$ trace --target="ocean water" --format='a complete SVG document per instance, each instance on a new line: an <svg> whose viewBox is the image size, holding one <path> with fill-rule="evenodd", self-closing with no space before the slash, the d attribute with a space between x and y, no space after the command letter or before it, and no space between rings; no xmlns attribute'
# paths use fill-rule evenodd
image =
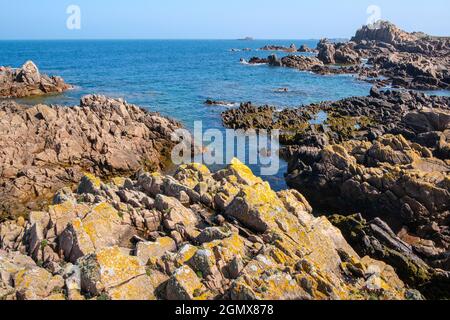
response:
<svg viewBox="0 0 450 320"><path fill-rule="evenodd" d="M275 68L263 65L259 66L251 66L240 63L240 58L248 59L253 56L266 57L271 53L264 51L254 51L264 45L271 44L288 46L294 42L298 47L304 43L313 48L318 41L310 40L287 40L283 41L263 40L252 41L226 40L121 40L81 41L0 41L0 65L19 67L27 60L33 60L44 73L61 76L77 88L63 94L43 98L21 99L22 103L33 104L38 103L72 105L78 105L81 96L94 93L123 98L127 101L179 120L189 129L193 128L194 121L203 120L203 128L217 128L223 130L220 114L226 107L204 105L206 99L223 100L233 102L251 101L256 104L269 104L281 107L292 107L327 100L335 100L353 96L368 95L371 85L360 81L350 75L322 76L286 68ZM277 175L263 177L277 190L285 188L284 176L287 164L283 162ZM232 49L252 48L252 51L231 52ZM252 165L252 169L259 175L259 165ZM276 92L278 88L288 88L289 92ZM280 57L285 54L277 53Z"/></svg>

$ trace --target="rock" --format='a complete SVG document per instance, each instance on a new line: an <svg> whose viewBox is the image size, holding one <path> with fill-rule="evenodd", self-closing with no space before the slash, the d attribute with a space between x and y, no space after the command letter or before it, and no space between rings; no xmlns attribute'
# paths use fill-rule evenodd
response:
<svg viewBox="0 0 450 320"><path fill-rule="evenodd" d="M213 227L209 228L207 228L201 231L201 232L197 237L195 240L196 243L201 244L211 242L217 240L221 240L227 238L231 236L231 232L225 228Z"/></svg>
<svg viewBox="0 0 450 320"><path fill-rule="evenodd" d="M115 287L108 291L108 295L111 300L121 300L142 301L157 300L155 293L155 289L151 280L147 275L143 275L132 279L122 285Z"/></svg>
<svg viewBox="0 0 450 320"><path fill-rule="evenodd" d="M103 96L88 96L81 99L80 107L45 106L41 105L30 107L23 106L11 101L0 102L0 129L3 138L0 142L0 208L2 212L14 215L30 210L41 210L43 204L51 200L55 192L71 183L77 183L85 176L79 192L86 193L99 194L98 182L88 179L93 173L100 178L121 174L125 175L133 173L144 167L153 170L161 169L169 154L170 146L174 145L170 136L180 125L175 122L127 103L122 100L109 99Z"/></svg>
<svg viewBox="0 0 450 320"><path fill-rule="evenodd" d="M168 280L166 292L167 292L167 300L204 300L210 297L206 289L203 285L200 280L194 272L189 266L185 265L175 271L173 276Z"/></svg>
<svg viewBox="0 0 450 320"><path fill-rule="evenodd" d="M78 262L81 272L81 284L82 290L92 295L97 296L104 292L108 292L113 289L112 293L117 293L116 287L129 283L130 281L146 274L145 268L140 263L138 258L126 255L122 251L119 247L111 247L100 250L93 254L87 255L81 258ZM124 291L130 290L133 284L128 287Z"/></svg>
<svg viewBox="0 0 450 320"><path fill-rule="evenodd" d="M446 97L428 96L420 93L383 91L373 89L369 97L358 97L279 111L267 106L260 107L243 105L238 109L226 111L223 115L224 123L228 126L244 129L259 128L269 129L277 128L282 130L282 140L287 146L282 151L289 160L287 180L289 186L303 193L314 207L330 213L361 211L364 217L377 217L386 221L391 232L389 238L386 231L381 232L388 241L387 248L396 254L379 253L380 239L375 240L377 250L357 251L362 255L366 254L394 265L403 280L417 287L417 283L431 283L430 287L420 285L424 295L432 297L437 294L446 295L436 280L430 282L426 279L445 279L445 273L439 272L437 268L447 268L444 252L448 251L449 240L447 228L449 195L448 178L449 169L447 152L443 151L448 143L447 115L450 101ZM246 195L239 191L228 214L237 219L248 228L258 232L268 232L267 218L261 218L262 209L252 210L250 204L257 202L258 197ZM281 191L278 195L285 207L294 212L303 225L311 224L310 207L303 204L300 196ZM393 245L396 236L392 231L399 232L405 226L408 230L406 240L410 246L408 253ZM324 125L309 124L319 112L326 112ZM367 238L360 236L353 244L355 248L367 246ZM410 261L411 250L422 261L419 267ZM355 226L345 234L358 233L359 227ZM239 287L248 294L248 288ZM280 220L280 227L287 227ZM260 122L251 122L254 117ZM265 190L258 194L267 195ZM434 228L426 227L435 224Z"/></svg>
<svg viewBox="0 0 450 320"><path fill-rule="evenodd" d="M323 67L324 65L320 60L315 57L298 56L294 55L291 55L284 57L281 59L282 65L291 68L293 68L304 71L309 71L313 70L318 67Z"/></svg>
<svg viewBox="0 0 450 320"><path fill-rule="evenodd" d="M318 59L322 61L325 64L335 64L335 48L333 44L331 43L326 39L322 39L317 46L318 54Z"/></svg>
<svg viewBox="0 0 450 320"><path fill-rule="evenodd" d="M273 54L267 59L253 58L251 63L268 63L273 66L285 66L313 72L321 75L332 74L355 74L361 80L383 86L389 85L412 89L425 90L446 89L450 88L450 78L448 72L449 62L446 58L450 50L450 41L444 37L434 37L419 33L408 33L388 22L382 21L370 26L365 26L356 32L351 41L334 43L324 38L318 44L316 50L311 50L304 46L297 51L304 52L318 52L317 57L308 57L323 63L325 65L302 61L298 58L292 59L285 56L284 63ZM288 48L273 46L266 46L261 50L280 50L286 52L294 52L293 47Z"/></svg>
<svg viewBox="0 0 450 320"><path fill-rule="evenodd" d="M268 45L261 48L258 50L265 51L273 51L292 52L296 52L297 50L296 46L295 44L291 44L289 47L274 45Z"/></svg>
<svg viewBox="0 0 450 320"><path fill-rule="evenodd" d="M274 54L268 57L268 62L270 66L273 66L278 67L282 66L282 63L280 59Z"/></svg>
<svg viewBox="0 0 450 320"><path fill-rule="evenodd" d="M37 96L52 93L60 93L73 87L64 82L61 77L49 77L45 75L41 75L36 65L31 61L27 61L21 68L17 69L6 67L0 67L0 98L21 98L31 96Z"/></svg>
<svg viewBox="0 0 450 320"><path fill-rule="evenodd" d="M233 107L235 104L236 103L224 101L219 101L208 99L205 102L206 105L214 106L218 106ZM253 61L251 59L249 63L257 63Z"/></svg>
<svg viewBox="0 0 450 320"><path fill-rule="evenodd" d="M185 299L366 299L372 296L383 299L404 299L407 291L391 267L369 258L362 259L347 243L340 232L325 218L314 218L310 205L300 193L292 190L275 193L262 179L255 176L250 169L234 158L231 164L214 174L200 164L180 165L173 177L159 174L140 173L126 180L116 179L107 185L93 177L83 179L81 190L87 187L86 191L70 195L65 202L53 205L47 211L30 213L29 220L20 222L25 228L24 244L31 249L41 242L54 253L60 253L64 268L52 260L42 264L46 267L35 274L40 277L28 292L11 280L23 269L30 270L38 268L31 258L10 259L5 268L0 258L1 275L0 294L6 297L82 300L86 298L122 300ZM159 212L163 224L155 231L149 231L143 224L149 212ZM146 197L149 208L132 204L136 197ZM202 201L204 195L215 196L214 201ZM371 272L373 264L379 266L376 272ZM64 290L65 298L60 292Z"/></svg>
<svg viewBox="0 0 450 320"><path fill-rule="evenodd" d="M15 290L17 290L17 296L19 300L41 300L45 298L49 298L54 291L58 290L62 290L64 283L63 279L59 276L53 277L49 272L44 269L40 268L34 268L32 269L19 271L14 277Z"/></svg>
<svg viewBox="0 0 450 320"><path fill-rule="evenodd" d="M136 247L136 256L141 260L144 265L152 258L157 258L161 257L168 252L172 252L176 251L177 247L176 243L172 238L168 237L161 237L163 238L158 238L156 242L139 242Z"/></svg>
<svg viewBox="0 0 450 320"><path fill-rule="evenodd" d="M91 194L95 195L99 194L101 185L101 180L97 177L91 174L85 174L82 178L77 190L78 195L79 194Z"/></svg>
<svg viewBox="0 0 450 320"><path fill-rule="evenodd" d="M376 41L383 42L391 44L395 44L401 42L410 42L417 41L418 37L408 33L401 30L393 24L387 21L380 21L376 23L377 24L364 26L356 32L356 35L351 40L356 42L367 41Z"/></svg>
<svg viewBox="0 0 450 320"><path fill-rule="evenodd" d="M317 51L313 49L308 47L308 46L304 44L302 45L301 45L299 49L297 51L299 52L314 53Z"/></svg>
<svg viewBox="0 0 450 320"><path fill-rule="evenodd" d="M268 64L269 62L269 60L264 58L254 57L253 57L247 62L250 64Z"/></svg>
<svg viewBox="0 0 450 320"><path fill-rule="evenodd" d="M59 247L62 251L66 260L75 263L80 258L86 255L94 253L100 249L118 245L122 242L126 242L126 238L129 234L131 227L122 224L122 221L117 211L110 205L106 203L101 203L96 205L86 214L84 218L76 218L67 224L67 228L63 231L59 237Z"/></svg>
<svg viewBox="0 0 450 320"><path fill-rule="evenodd" d="M157 209L163 213L163 223L165 227L171 230L175 229L176 225L182 225L186 227L190 227L195 226L198 220L195 214L189 209L185 207L176 199L172 198L162 195L158 195L156 198L155 205L156 209Z"/></svg>
<svg viewBox="0 0 450 320"><path fill-rule="evenodd" d="M341 230L348 241L360 255L369 255L384 261L394 267L399 275L412 286L416 287L420 287L422 292L430 299L436 298L434 292L438 287L440 292L440 297L449 296L448 287L448 281L445 281L442 272L435 271L420 257L416 253L413 247L399 238L390 228L387 224L377 217L372 221L367 221L359 215L354 215L349 217L337 216L331 217L331 221Z"/></svg>
<svg viewBox="0 0 450 320"><path fill-rule="evenodd" d="M16 252L8 253L0 250L0 294L2 294L10 299L16 298L20 300L41 300L47 298L53 293L57 291L61 291L64 285L63 279L59 276L54 276L46 270L37 266L32 259Z"/></svg>

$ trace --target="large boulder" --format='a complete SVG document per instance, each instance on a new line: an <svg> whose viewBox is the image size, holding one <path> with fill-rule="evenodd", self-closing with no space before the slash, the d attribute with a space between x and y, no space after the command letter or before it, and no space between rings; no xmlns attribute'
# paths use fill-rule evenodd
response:
<svg viewBox="0 0 450 320"><path fill-rule="evenodd" d="M37 96L52 93L60 93L73 87L67 84L66 84L62 78L58 77L50 77L40 73L36 65L31 61L27 61L21 68L15 69L4 67L0 67L0 98L21 98L29 96Z"/></svg>
<svg viewBox="0 0 450 320"><path fill-rule="evenodd" d="M335 59L335 55L336 51L334 44L330 42L326 39L322 39L317 46L318 54L318 58L325 64L334 64L336 63Z"/></svg>

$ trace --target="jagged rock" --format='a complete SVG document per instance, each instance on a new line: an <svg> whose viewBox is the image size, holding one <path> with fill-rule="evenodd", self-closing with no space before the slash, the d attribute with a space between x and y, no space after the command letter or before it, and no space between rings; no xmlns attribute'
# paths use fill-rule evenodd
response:
<svg viewBox="0 0 450 320"><path fill-rule="evenodd" d="M273 51L292 52L296 52L297 50L297 49L295 44L291 44L289 47L274 45L267 45L259 49L259 50L264 51Z"/></svg>
<svg viewBox="0 0 450 320"><path fill-rule="evenodd" d="M163 213L163 223L165 227L173 231L177 225L182 225L186 227L195 226L198 220L195 214L189 209L183 206L177 199L168 197L163 195L158 195L156 198L155 205L156 209Z"/></svg>
<svg viewBox="0 0 450 320"><path fill-rule="evenodd" d="M289 59L284 63L273 54L268 59L252 58L252 63L268 63L273 66L283 66L297 68L301 66L300 70L307 70L319 74L357 74L359 79L382 86L389 85L406 88L422 90L445 89L450 88L450 77L448 71L450 61L447 57L450 50L450 41L445 37L434 37L419 33L408 33L388 22L382 21L370 26L365 26L358 31L351 41L335 43L323 38L317 45L317 60L323 62L323 65L299 63L295 61L289 64ZM304 48L298 51L304 52L309 51ZM267 49L277 49L277 47L267 47Z"/></svg>
<svg viewBox="0 0 450 320"><path fill-rule="evenodd" d="M172 277L168 281L166 290L167 294L166 298L169 300L203 300L208 298L207 290L192 269L189 266L185 265L175 271Z"/></svg>
<svg viewBox="0 0 450 320"><path fill-rule="evenodd" d="M42 300L47 298L57 291L61 291L63 287L64 282L61 276L54 276L46 270L37 266L35 262L30 258L16 252L7 253L7 252L0 250L0 288L3 288L3 293L6 298L24 300Z"/></svg>
<svg viewBox="0 0 450 320"><path fill-rule="evenodd" d="M99 182L94 185L97 195L83 193L71 195L66 202L51 206L47 212L33 212L24 224L28 235L32 230L40 230L38 240L47 241L47 246L61 253L62 260L73 263L58 271L53 263L44 264L50 270L40 274L42 279L47 279L54 273L62 274L58 288L62 287L68 299L81 300L88 298L128 300L175 299L214 299L218 298L239 299L364 299L374 296L384 299L403 299L408 292L391 268L369 258L361 259L346 242L340 232L325 218L314 218L312 208L301 194L293 190L276 193L247 167L235 158L228 167L215 173L198 164L182 165L172 177L155 174L139 174L129 180L113 179L120 182L103 183L93 176L88 180ZM144 217L145 208L137 208L121 200L129 201L129 196L115 197L111 195L122 190L132 195L141 193L154 200L153 209L161 214L163 225L157 232L144 232L135 227L134 216ZM201 195L217 196L217 201L206 203L199 197L192 197L183 205L178 199L181 188L187 194L192 190ZM27 296L54 299L64 298L59 293L43 294L40 288L33 286ZM0 286L7 298L16 288L13 281ZM23 241L30 249L37 241L25 237ZM100 197L102 201L97 202L89 196ZM86 186L86 178L81 185ZM128 232L120 233L122 228Z"/></svg>
<svg viewBox="0 0 450 320"><path fill-rule="evenodd" d="M146 274L145 268L141 264L138 258L127 255L118 247L111 247L100 250L95 253L82 257L78 262L81 272L81 286L83 290L95 296L130 282L132 280Z"/></svg>
<svg viewBox="0 0 450 320"><path fill-rule="evenodd" d="M278 55L273 54L268 57L268 62L270 66L273 66L278 67L282 66L282 62L281 61L277 56Z"/></svg>
<svg viewBox="0 0 450 320"><path fill-rule="evenodd" d="M381 217L397 233L405 227L408 231L405 241L413 246L415 253L423 260L430 272L436 274L436 268L447 269L446 254L449 244L448 227L449 179L448 154L445 150L448 143L448 113L450 101L447 97L430 96L412 92L381 91L373 88L369 97L359 97L301 107L294 110L290 109L275 111L273 107L244 105L237 109L224 112L223 119L227 126L244 129L260 128L269 129L282 129L282 142L288 145L281 151L289 161L287 180L289 186L299 190L314 204L314 208L323 212L361 212L368 217ZM395 261L398 272L404 280L410 283L409 263ZM326 112L326 117L323 125L309 124L319 112ZM436 289L435 295L446 296L445 290L440 290L436 280L431 286ZM285 195L279 195L289 207L294 207L293 202ZM373 251L369 251L372 256L391 263L387 256L375 255ZM310 216L296 213L300 220L309 223ZM252 119L265 119L254 123ZM255 225L258 219L250 219ZM438 279L446 278L439 273ZM266 226L260 225L262 231Z"/></svg>
<svg viewBox="0 0 450 320"><path fill-rule="evenodd" d="M336 225L343 233L346 238L359 254L364 255L369 255L378 259L385 261L395 268L399 275L412 286L420 287L422 292L429 298L446 297L450 296L449 287L449 281L444 279L449 279L448 272L437 271L430 267L416 252L414 246L405 242L398 237L385 222L378 218L368 222L359 215L347 216L349 217L337 216L330 217L332 223ZM438 291L440 292L436 297L435 293Z"/></svg>
<svg viewBox="0 0 450 320"><path fill-rule="evenodd" d="M62 250L66 260L74 263L80 258L86 255L94 253L103 248L110 247L125 242L123 238L129 235L132 228L123 224L118 212L110 204L104 203L100 203L92 208L84 217L74 219L68 223L66 228L60 235L58 239L59 248ZM74 208L75 213L78 208Z"/></svg>
<svg viewBox="0 0 450 320"><path fill-rule="evenodd" d="M176 243L172 238L168 237L161 237L163 238L158 238L156 242L139 242L136 247L136 256L141 260L143 264L147 264L150 258L158 258L162 256L168 252L172 252L176 251L177 247Z"/></svg>
<svg viewBox="0 0 450 320"><path fill-rule="evenodd" d="M313 70L318 67L323 67L324 65L318 58L314 57L300 56L294 55L291 55L284 57L281 59L282 65L286 67L293 68L304 71L308 71Z"/></svg>
<svg viewBox="0 0 450 320"><path fill-rule="evenodd" d="M85 172L91 172L103 177L122 174L133 173L144 167L158 170L169 154L169 148L174 145L171 139L171 133L181 126L175 122L127 103L120 99L110 99L103 96L88 96L81 99L80 107L70 107L38 105L30 108L8 101L0 103L0 130L2 137L0 144L0 209L6 213L21 213L29 208L34 210L38 209L53 196L54 192L70 183L78 183ZM98 189L95 181L90 181L87 174L79 191L90 193Z"/></svg>
<svg viewBox="0 0 450 320"><path fill-rule="evenodd" d="M393 44L404 42L413 42L418 40L417 36L406 32L400 29L393 24L387 21L379 21L372 25L364 26L356 32L355 36L351 40L356 42L367 41L376 41L388 43Z"/></svg>
<svg viewBox="0 0 450 320"><path fill-rule="evenodd" d="M287 179L290 185L305 191L308 197L323 204L328 204L343 210L356 210L374 214L400 225L421 225L434 222L444 226L448 218L450 196L448 183L450 168L446 163L440 160L431 158L430 153L424 153L423 149L407 141L401 136L395 136L385 135L373 143L351 141L327 147L321 152L317 161L309 170L291 174ZM433 239L445 247L445 237ZM320 192L320 197L315 197L316 192Z"/></svg>
<svg viewBox="0 0 450 320"><path fill-rule="evenodd" d="M317 51L311 48L307 46L309 45L302 44L304 45L301 45L299 49L297 51L299 52L314 53Z"/></svg>
<svg viewBox="0 0 450 320"><path fill-rule="evenodd" d="M21 98L29 96L37 96L52 93L60 93L73 87L64 82L64 80L60 77L50 77L40 73L36 65L31 61L27 61L21 68L15 69L7 67L0 67L0 98Z"/></svg>
<svg viewBox="0 0 450 320"><path fill-rule="evenodd" d="M322 61L325 64L336 64L335 57L336 50L333 44L331 43L326 39L322 39L317 46L318 54L318 59Z"/></svg>
<svg viewBox="0 0 450 320"><path fill-rule="evenodd" d="M207 228L201 231L201 233L196 237L195 242L201 244L211 242L215 240L221 240L227 238L231 236L231 232L225 228L213 227L209 228Z"/></svg>

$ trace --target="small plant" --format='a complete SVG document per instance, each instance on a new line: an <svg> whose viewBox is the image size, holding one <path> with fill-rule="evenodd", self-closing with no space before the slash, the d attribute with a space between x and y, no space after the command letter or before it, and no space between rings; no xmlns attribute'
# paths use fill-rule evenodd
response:
<svg viewBox="0 0 450 320"><path fill-rule="evenodd" d="M194 298L195 297L198 297L202 295L200 294L202 294L200 289L195 289L193 293Z"/></svg>
<svg viewBox="0 0 450 320"><path fill-rule="evenodd" d="M42 250L46 249L44 248L48 246L48 240L45 239L41 241L41 246L40 244L41 250Z"/></svg>
<svg viewBox="0 0 450 320"><path fill-rule="evenodd" d="M110 300L110 297L105 293L103 293L101 294L97 297L98 302L99 301L106 301Z"/></svg>

